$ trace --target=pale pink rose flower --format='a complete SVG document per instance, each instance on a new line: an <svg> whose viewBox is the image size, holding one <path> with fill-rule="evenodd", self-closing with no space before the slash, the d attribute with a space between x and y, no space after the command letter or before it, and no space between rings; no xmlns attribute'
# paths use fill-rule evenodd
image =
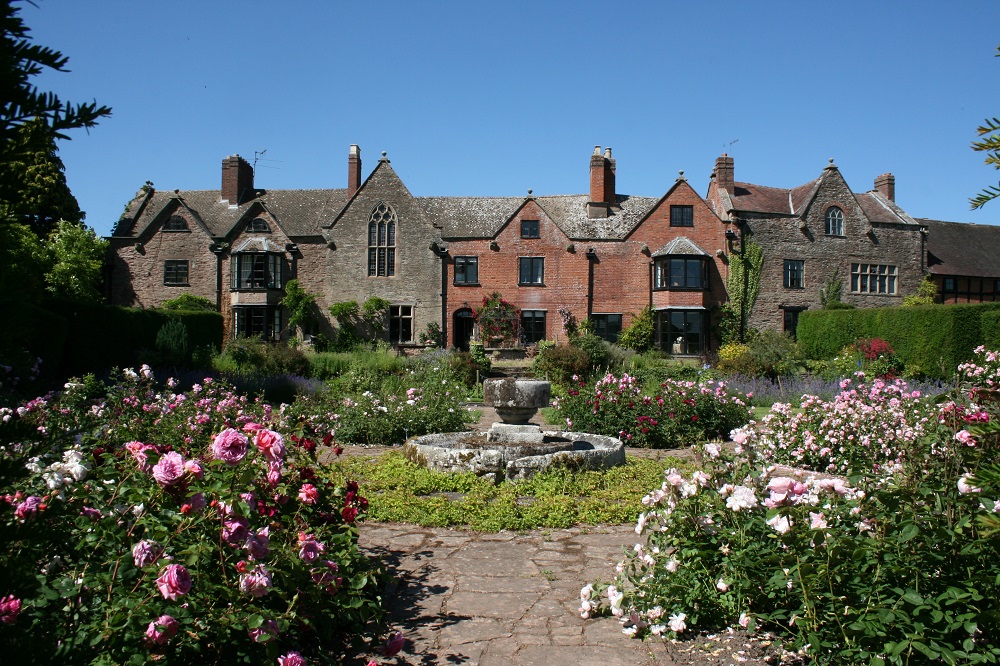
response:
<svg viewBox="0 0 1000 666"><path fill-rule="evenodd" d="M162 615L157 620L150 622L145 633L146 640L149 644L164 645L176 634L179 628L179 624L177 620L171 616L167 615Z"/></svg>
<svg viewBox="0 0 1000 666"><path fill-rule="evenodd" d="M968 431L964 429L955 434L954 439L968 446L972 447L976 446L976 441L973 435Z"/></svg>
<svg viewBox="0 0 1000 666"><path fill-rule="evenodd" d="M185 471L185 463L183 457L178 452L169 452L164 454L152 469L152 474L155 480L163 487L167 487L175 485L184 479Z"/></svg>
<svg viewBox="0 0 1000 666"><path fill-rule="evenodd" d="M272 488L277 486L281 480L282 460L269 461L268 466L267 479L269 484Z"/></svg>
<svg viewBox="0 0 1000 666"><path fill-rule="evenodd" d="M687 629L686 621L686 613L678 613L670 616L669 619L668 626L674 633L681 633Z"/></svg>
<svg viewBox="0 0 1000 666"><path fill-rule="evenodd" d="M212 447L212 452L215 458L223 461L229 465L234 466L238 464L246 456L249 444L249 441L246 436L234 429L230 428L224 431L215 437Z"/></svg>
<svg viewBox="0 0 1000 666"><path fill-rule="evenodd" d="M765 522L780 534L784 534L789 531L793 523L788 517L778 514Z"/></svg>
<svg viewBox="0 0 1000 666"><path fill-rule="evenodd" d="M724 579L720 577L716 582L716 586L717 590L721 592L726 592L729 588L729 584L725 583Z"/></svg>
<svg viewBox="0 0 1000 666"><path fill-rule="evenodd" d="M983 490L971 483L972 475L968 473L961 476L957 483L958 489L961 494L979 493Z"/></svg>
<svg viewBox="0 0 1000 666"><path fill-rule="evenodd" d="M172 601L189 592L192 586L192 580L188 571L184 566L176 564L170 564L165 567L155 582L162 596L166 599Z"/></svg>
<svg viewBox="0 0 1000 666"><path fill-rule="evenodd" d="M744 628L744 629L748 627L750 623L750 616L745 612L741 614L741 615L738 621L740 626Z"/></svg>
<svg viewBox="0 0 1000 666"><path fill-rule="evenodd" d="M823 530L828 528L828 524L823 512L809 512L810 520L810 530Z"/></svg>
<svg viewBox="0 0 1000 666"><path fill-rule="evenodd" d="M774 493L787 494L791 492L795 483L794 479L784 476L776 477L770 480L766 487Z"/></svg>
<svg viewBox="0 0 1000 666"><path fill-rule="evenodd" d="M325 546L312 535L300 532L298 537L299 549L299 556L304 562L311 563L318 559L321 553L325 551Z"/></svg>

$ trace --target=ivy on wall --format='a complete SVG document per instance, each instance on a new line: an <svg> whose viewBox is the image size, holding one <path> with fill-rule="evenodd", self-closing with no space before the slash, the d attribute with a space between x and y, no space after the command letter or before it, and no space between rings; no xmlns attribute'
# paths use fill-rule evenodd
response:
<svg viewBox="0 0 1000 666"><path fill-rule="evenodd" d="M762 268L764 259L762 246L745 239L741 253L733 253L729 254L730 270L726 282L729 300L723 309L723 319L721 330L723 343L739 340L741 331L749 319L760 290Z"/></svg>

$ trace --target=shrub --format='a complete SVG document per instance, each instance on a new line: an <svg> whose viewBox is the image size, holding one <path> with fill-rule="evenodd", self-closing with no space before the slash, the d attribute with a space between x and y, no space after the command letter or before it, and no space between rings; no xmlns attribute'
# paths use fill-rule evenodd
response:
<svg viewBox="0 0 1000 666"><path fill-rule="evenodd" d="M626 374L619 377L609 374L592 385L579 381L568 391L568 395L553 404L570 429L622 438L630 446L649 448L670 448L725 436L733 429L746 423L749 418L748 397L729 395L723 383L698 384L668 379L661 384L657 393L643 395L638 379Z"/></svg>
<svg viewBox="0 0 1000 666"><path fill-rule="evenodd" d="M629 326L623 330L619 336L618 342L620 346L628 348L640 353L644 352L652 348L653 344L654 323L651 309L647 306L642 312L635 316Z"/></svg>
<svg viewBox="0 0 1000 666"><path fill-rule="evenodd" d="M517 345L520 341L521 326L520 321L520 310L497 292L493 292L490 296L483 298L481 306L474 313L475 320L479 327L480 342L484 345L510 347Z"/></svg>
<svg viewBox="0 0 1000 666"><path fill-rule="evenodd" d="M864 372L867 376L893 378L899 375L903 370L903 363L898 359L889 343L880 338L860 338L851 345L844 348L834 361L835 366L842 376L850 376L856 372ZM911 374L919 371L911 367Z"/></svg>
<svg viewBox="0 0 1000 666"><path fill-rule="evenodd" d="M598 336L591 333L582 333L577 335L572 339L570 344L577 347L585 352L589 359L589 369L593 370L607 367L610 353L610 344Z"/></svg>
<svg viewBox="0 0 1000 666"><path fill-rule="evenodd" d="M0 537L6 546L0 554L0 599L20 601L19 617L5 616L0 628L0 645L5 659L21 663L275 663L276 656L295 649L314 663L341 663L346 651L377 631L383 612L379 601L382 573L357 548L357 524L368 506L355 483L339 486L327 480L315 457L316 446L302 431L296 432L264 403L248 401L215 382L195 386L188 395L154 387L148 367L99 392L93 382L22 406L0 425L0 498Z"/></svg>
<svg viewBox="0 0 1000 666"><path fill-rule="evenodd" d="M179 319L171 319L161 327L156 336L156 349L162 360L170 365L177 366L183 365L188 357L189 338L187 327Z"/></svg>
<svg viewBox="0 0 1000 666"><path fill-rule="evenodd" d="M199 311L216 312L217 310L214 303L207 298L188 293L184 293L172 299L169 299L163 302L160 308L164 310L183 311Z"/></svg>
<svg viewBox="0 0 1000 666"><path fill-rule="evenodd" d="M480 370L480 374L484 376L490 372L492 367L492 361L486 352L483 343L479 342L469 342L469 352L472 359L476 366Z"/></svg>
<svg viewBox="0 0 1000 666"><path fill-rule="evenodd" d="M583 377L587 375L591 366L590 359L586 351L574 345L558 345L541 349L532 362L532 372L537 377L547 378L554 383L565 384L572 382L574 377Z"/></svg>
<svg viewBox="0 0 1000 666"><path fill-rule="evenodd" d="M216 370L225 374L240 377L256 377L283 374L305 376L310 373L310 361L302 351L285 344L275 343L268 343L259 338L240 338L229 341L222 353L214 359L213 364Z"/></svg>
<svg viewBox="0 0 1000 666"><path fill-rule="evenodd" d="M1000 581L993 572L999 546L991 530L1000 525L993 511L1000 484L990 461L1000 441L997 401L983 399L1000 378L1000 355L979 351L977 361L962 370L963 391L924 422L923 430L909 428L880 455L878 439L891 428L883 418L868 442L847 438L839 426L822 433L829 443L864 450L849 478L800 473L785 475L771 465L790 424L746 428L735 436L743 451L733 458L711 444L702 449L705 468L689 475L668 469L665 482L642 501L649 511L640 516L636 529L645 539L627 554L612 585L589 584L581 592L581 614L611 613L620 619L627 635L672 638L688 630L717 631L727 626L772 632L785 649L818 664L994 663L1000 655ZM839 412L845 420L862 421L900 396L877 382L866 390L845 390ZM927 408L910 395L901 407L905 422L920 422ZM980 399L979 405L963 401L970 393ZM793 417L787 412L775 417L787 422Z"/></svg>

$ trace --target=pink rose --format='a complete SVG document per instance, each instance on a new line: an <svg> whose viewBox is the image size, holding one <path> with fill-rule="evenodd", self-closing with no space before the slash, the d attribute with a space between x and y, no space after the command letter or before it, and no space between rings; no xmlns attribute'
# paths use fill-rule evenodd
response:
<svg viewBox="0 0 1000 666"><path fill-rule="evenodd" d="M258 449L265 457L268 461L278 461L282 459L285 453L285 447L282 436L276 432L266 429L259 429L254 438L254 443Z"/></svg>
<svg viewBox="0 0 1000 666"><path fill-rule="evenodd" d="M132 454L142 472L150 472L150 467L147 460L146 452L150 450L155 450L154 446L148 445L138 441L131 441L125 444L125 448Z"/></svg>
<svg viewBox="0 0 1000 666"><path fill-rule="evenodd" d="M196 460L188 460L184 462L184 469L194 480L201 480L204 476L204 469L200 462Z"/></svg>
<svg viewBox="0 0 1000 666"><path fill-rule="evenodd" d="M157 620L150 622L145 633L147 643L151 645L164 645L176 634L179 628L179 624L177 620L171 616L167 615L162 615Z"/></svg>
<svg viewBox="0 0 1000 666"><path fill-rule="evenodd" d="M157 463L152 469L152 474L155 480L163 487L169 487L178 484L183 478L185 474L185 465L183 457L178 452L170 452L163 455Z"/></svg>
<svg viewBox="0 0 1000 666"><path fill-rule="evenodd" d="M29 496L24 501L15 507L15 517L20 520L24 521L33 516L40 510L44 509L43 498L36 496Z"/></svg>
<svg viewBox="0 0 1000 666"><path fill-rule="evenodd" d="M11 594L4 598L0 598L0 623L7 624L14 624L21 609L21 601Z"/></svg>
<svg viewBox="0 0 1000 666"><path fill-rule="evenodd" d="M299 490L298 497L303 503L313 505L319 500L319 490L313 485L305 482Z"/></svg>
<svg viewBox="0 0 1000 666"><path fill-rule="evenodd" d="M261 560L267 557L269 553L269 527L264 527L256 532L248 535L244 546L248 553L249 560Z"/></svg>
<svg viewBox="0 0 1000 666"><path fill-rule="evenodd" d="M307 662L298 651L291 651L286 654L278 657L278 662L279 666L306 666Z"/></svg>
<svg viewBox="0 0 1000 666"><path fill-rule="evenodd" d="M133 557L136 567L142 568L151 564L155 563L162 553L162 549L155 541L149 540L142 540L135 545L132 550Z"/></svg>
<svg viewBox="0 0 1000 666"><path fill-rule="evenodd" d="M239 516L229 515L222 520L222 537L225 542L232 546L239 546L243 544L247 538L249 525L247 519Z"/></svg>
<svg viewBox="0 0 1000 666"><path fill-rule="evenodd" d="M249 635L252 640L257 643L263 643L269 641L270 639L278 636L279 632L278 624L275 620L271 619L265 621L260 627L248 630Z"/></svg>
<svg viewBox="0 0 1000 666"><path fill-rule="evenodd" d="M203 493L199 492L187 498L187 499L181 508L181 514L188 515L194 513L198 513L206 507L207 503Z"/></svg>
<svg viewBox="0 0 1000 666"><path fill-rule="evenodd" d="M335 562L329 561L324 562L326 569L315 569L311 570L311 578L319 586L324 588L324 591L330 594L335 594L343 582L343 577L335 575L339 571L339 567Z"/></svg>
<svg viewBox="0 0 1000 666"><path fill-rule="evenodd" d="M212 447L212 452L215 458L223 461L229 465L234 466L244 459L247 453L249 442L246 436L234 429L230 428L220 433L214 440Z"/></svg>
<svg viewBox="0 0 1000 666"><path fill-rule="evenodd" d="M313 535L300 532L298 538L299 548L299 557L307 563L311 563L317 560L320 554L325 551L325 547L321 542L317 541Z"/></svg>
<svg viewBox="0 0 1000 666"><path fill-rule="evenodd" d="M268 466L267 479L269 484L272 488L277 486L281 480L282 460L269 461Z"/></svg>
<svg viewBox="0 0 1000 666"><path fill-rule="evenodd" d="M176 564L170 564L165 567L156 581L156 584L163 597L168 600L176 600L181 596L189 592L192 586L192 580L189 572L184 566Z"/></svg>
<svg viewBox="0 0 1000 666"><path fill-rule="evenodd" d="M89 507L84 506L81 511L81 515L85 516L89 518L94 521L99 520L102 516L101 511L95 508Z"/></svg>

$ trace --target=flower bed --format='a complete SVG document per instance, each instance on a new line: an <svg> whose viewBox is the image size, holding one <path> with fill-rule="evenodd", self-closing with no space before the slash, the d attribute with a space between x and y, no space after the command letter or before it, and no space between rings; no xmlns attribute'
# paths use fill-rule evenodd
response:
<svg viewBox="0 0 1000 666"><path fill-rule="evenodd" d="M1000 383L1000 355L979 349L976 361L959 371L962 388L953 401L932 407L901 388L879 383L845 390L832 405L811 405L816 414L799 421L778 409L769 423L737 432L743 447L730 457L713 444L703 446L704 468L688 476L668 469L664 483L643 500L648 508L635 527L644 540L623 558L612 584L589 584L581 590L581 614L611 613L619 618L627 635L670 638L688 632L741 626L749 630L773 632L789 651L798 652L811 663L851 664L958 663L995 662L1000 655L1000 581L994 572L998 553L1000 466L992 462L1000 442L1000 405L993 388ZM781 452L791 452L791 460L828 469L839 462L829 456L798 455L808 426L825 410L840 424L830 426L844 457L854 468L849 477L782 472L772 464ZM887 435L892 425L893 440L879 443L872 433ZM817 444L832 431L816 431ZM797 443L781 446L782 437Z"/></svg>
<svg viewBox="0 0 1000 666"><path fill-rule="evenodd" d="M668 379L660 385L660 391L652 395L643 395L640 381L626 373L619 377L609 374L590 385L574 376L575 386L568 391L568 395L554 402L568 429L617 437L630 446L649 448L670 448L726 436L732 429L747 423L749 416L748 396L731 395L723 382L699 383Z"/></svg>
<svg viewBox="0 0 1000 666"><path fill-rule="evenodd" d="M383 614L378 594L382 571L357 548L358 525L368 505L356 484L334 485L316 463L315 433L291 430L282 415L208 380L187 393L155 389L147 368L106 389L92 380L0 413L0 540L5 546L0 562L0 651L16 663L276 663L339 663L344 651L372 644Z"/></svg>

